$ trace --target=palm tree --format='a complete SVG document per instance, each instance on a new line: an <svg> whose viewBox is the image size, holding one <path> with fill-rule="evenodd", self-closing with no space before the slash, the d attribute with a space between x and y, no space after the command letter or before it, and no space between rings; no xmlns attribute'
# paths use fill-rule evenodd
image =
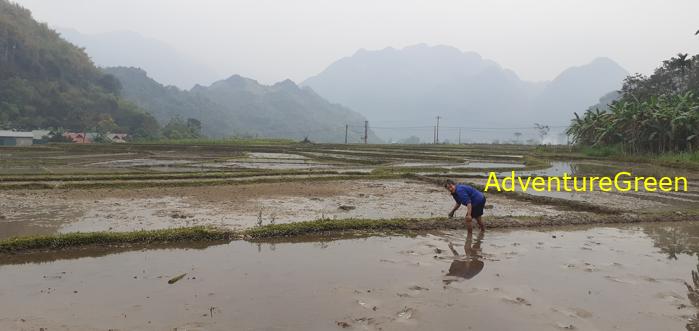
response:
<svg viewBox="0 0 699 331"><path fill-rule="evenodd" d="M638 101L632 102L620 101L612 104L609 111L605 112L598 110L588 110L581 116L576 113L574 118L566 132L572 139L574 143L591 146L620 145L623 150L635 153L644 152L659 153L685 151L693 151L699 143L699 102L692 92L673 96L652 97L648 100L643 102Z"/></svg>
<svg viewBox="0 0 699 331"><path fill-rule="evenodd" d="M603 146L618 145L624 152L638 153L695 152L699 143L699 79L699 55L690 56L680 53L665 62L650 76L637 75L628 77L623 84L621 99L612 103L607 111L594 110L590 109L581 115L576 114L566 132L574 143L589 146Z"/></svg>

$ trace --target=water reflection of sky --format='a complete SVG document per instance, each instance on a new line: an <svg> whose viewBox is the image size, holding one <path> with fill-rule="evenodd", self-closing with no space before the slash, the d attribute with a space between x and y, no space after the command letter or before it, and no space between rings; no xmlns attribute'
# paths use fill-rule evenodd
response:
<svg viewBox="0 0 699 331"><path fill-rule="evenodd" d="M7 264L0 266L0 309L9 316L25 316L25 312L32 311L51 321L76 328L97 328L104 324L125 329L135 329L145 321L152 321L148 328L161 329L197 322L209 330L221 325L236 325L242 328L281 328L291 324L301 329L333 327L336 320L367 316L387 323L386 328L400 328L401 324L391 324L397 313L408 307L417 312L411 319L422 327L440 330L466 320L479 330L496 324L501 329L538 329L554 320L572 323L579 329L682 329L696 312L683 281L691 282L699 251L699 222L643 224L616 227L568 227L533 230L488 230L483 237L468 238L463 230L412 237L369 237L330 241L309 237L294 242L252 243L241 241L206 247L147 249L107 252L80 250L80 254L59 254L24 264ZM168 278L186 272L187 276L174 285L167 285ZM212 306L224 312L214 317L201 318ZM71 317L71 311L91 311L77 320ZM559 312L574 309L582 314L573 318ZM49 287L51 294L26 295ZM282 312L278 318L268 318L268 311ZM462 279L444 284L445 276ZM469 261L464 265L452 268L454 261ZM127 310L128 319L112 313ZM136 304L143 305L144 309L131 309ZM68 300L72 305L59 305ZM447 247L451 241L454 252Z"/></svg>

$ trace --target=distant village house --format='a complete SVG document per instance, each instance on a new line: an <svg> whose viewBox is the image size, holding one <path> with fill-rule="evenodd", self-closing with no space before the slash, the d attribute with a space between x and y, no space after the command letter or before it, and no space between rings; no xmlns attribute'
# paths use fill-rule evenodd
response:
<svg viewBox="0 0 699 331"><path fill-rule="evenodd" d="M0 146L31 146L33 143L34 136L32 132L24 132L14 131L0 130Z"/></svg>
<svg viewBox="0 0 699 331"><path fill-rule="evenodd" d="M98 139L100 135L94 132L80 133L70 132L66 132L62 135L74 143L83 144L87 144L94 143ZM128 134L122 133L107 133L103 135L104 142L119 143L123 143L127 142Z"/></svg>
<svg viewBox="0 0 699 331"><path fill-rule="evenodd" d="M62 135L66 138L70 140L74 143L84 144L91 143L91 139L89 139L88 134L89 133L82 133L66 132Z"/></svg>
<svg viewBox="0 0 699 331"><path fill-rule="evenodd" d="M26 132L6 130L0 130L0 146L30 146L34 144L42 144L52 137L52 132L48 130L35 130L30 132ZM62 134L68 140L73 143L84 144L88 144L97 142L116 143L127 143L129 136L125 133L107 133L102 135L92 132L81 133L83 132L66 132Z"/></svg>
<svg viewBox="0 0 699 331"><path fill-rule="evenodd" d="M122 133L108 133L107 135L106 133L107 140L113 143L126 143L128 138L128 134Z"/></svg>
<svg viewBox="0 0 699 331"><path fill-rule="evenodd" d="M34 140L38 140L46 138L48 138L52 135L52 131L50 130L33 130L32 133L34 137Z"/></svg>

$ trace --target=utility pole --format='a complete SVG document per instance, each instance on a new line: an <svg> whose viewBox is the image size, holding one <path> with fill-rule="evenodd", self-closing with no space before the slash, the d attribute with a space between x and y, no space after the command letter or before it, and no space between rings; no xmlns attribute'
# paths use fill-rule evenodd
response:
<svg viewBox="0 0 699 331"><path fill-rule="evenodd" d="M436 126L433 126L433 144L436 144Z"/></svg>
<svg viewBox="0 0 699 331"><path fill-rule="evenodd" d="M368 121L365 121L364 134L364 144L368 144Z"/></svg>
<svg viewBox="0 0 699 331"><path fill-rule="evenodd" d="M460 146L461 143L461 128L459 128L458 142Z"/></svg>
<svg viewBox="0 0 699 331"><path fill-rule="evenodd" d="M345 144L348 144L348 124L346 124L345 131Z"/></svg>
<svg viewBox="0 0 699 331"><path fill-rule="evenodd" d="M439 141L439 121L441 117L439 116L436 117L437 121L435 133L435 141L438 145Z"/></svg>

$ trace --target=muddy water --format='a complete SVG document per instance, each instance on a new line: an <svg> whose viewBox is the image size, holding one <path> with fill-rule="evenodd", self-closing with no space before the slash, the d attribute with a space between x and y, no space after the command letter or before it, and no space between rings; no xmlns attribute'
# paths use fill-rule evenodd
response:
<svg viewBox="0 0 699 331"><path fill-rule="evenodd" d="M512 169L524 168L525 166L524 164L516 163L508 163L488 162L467 162L465 166L465 168L514 168Z"/></svg>
<svg viewBox="0 0 699 331"><path fill-rule="evenodd" d="M617 172L622 171L628 171L628 169L624 169L607 164L603 165L586 162L568 161L552 161L550 167L543 169L527 171L518 171L516 175L525 176L561 176L565 173L572 176L599 175L613 175ZM511 174L508 172L503 172L498 174L500 176L506 176Z"/></svg>
<svg viewBox="0 0 699 331"><path fill-rule="evenodd" d="M518 169L526 167L524 164L518 163L492 162L477 162L468 161L465 163L442 163L420 162L407 162L395 164L392 166L399 167L435 167L448 169L465 168L463 169L471 168L475 169L500 168L507 168Z"/></svg>
<svg viewBox="0 0 699 331"><path fill-rule="evenodd" d="M221 164L221 166L228 168L258 169L279 170L316 169L329 169L335 167L342 166L337 164L327 164L312 162L306 162L302 160L299 162L292 162L280 159L279 160L259 161L249 161L244 162L240 161L232 161Z"/></svg>
<svg viewBox="0 0 699 331"><path fill-rule="evenodd" d="M50 262L33 263L29 260L0 267L0 330L47 328L51 330L76 329L173 330L288 329L330 330L345 327L374 330L433 329L515 330L680 330L697 311L688 298L684 281L691 281L691 271L696 270L699 245L699 223L685 223L614 228L570 228L541 231L490 232L467 240L464 232L451 232L414 237L376 237L323 242L260 244L237 242L200 249L167 249L124 252L103 256L77 258L72 256ZM182 273L188 274L171 286L167 280Z"/></svg>

